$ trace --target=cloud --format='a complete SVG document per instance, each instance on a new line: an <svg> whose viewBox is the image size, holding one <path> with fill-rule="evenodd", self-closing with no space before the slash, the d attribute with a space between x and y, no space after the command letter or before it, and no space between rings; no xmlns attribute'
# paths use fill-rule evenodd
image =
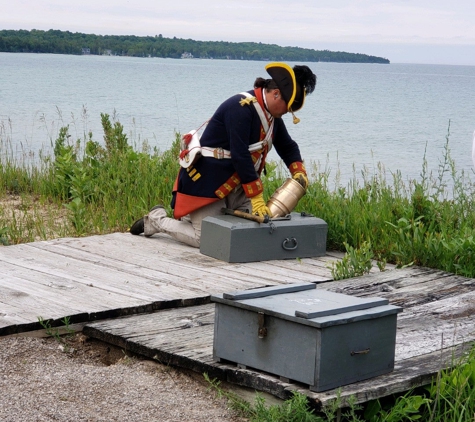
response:
<svg viewBox="0 0 475 422"><path fill-rule="evenodd" d="M189 38L199 40L240 42L249 41L321 49L323 45L334 43L421 45L475 45L475 33L472 28L475 17L475 2L471 0L460 0L453 2L442 0L388 0L384 1L368 0L349 1L337 0L299 0L290 3L286 0L208 0L205 4L194 0L113 0L71 0L67 2L60 0L16 0L3 7L0 17L0 29L57 29L88 33L116 35L156 35L161 34L165 37Z"/></svg>

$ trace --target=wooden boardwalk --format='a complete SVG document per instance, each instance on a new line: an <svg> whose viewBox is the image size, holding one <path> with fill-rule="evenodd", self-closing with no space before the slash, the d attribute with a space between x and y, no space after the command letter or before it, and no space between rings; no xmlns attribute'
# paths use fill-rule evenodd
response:
<svg viewBox="0 0 475 422"><path fill-rule="evenodd" d="M332 281L329 263L341 258L341 254L328 253L325 257L299 260L285 260L238 264L230 264L201 255L198 250L179 244L164 236L155 236L150 239L118 233L109 235L74 239L69 238L0 248L0 335L13 334L39 328L38 317L55 320L59 325L61 317L70 316L72 321L84 323L85 334L163 362L201 372L286 399L295 391L300 391L317 403L324 404L338 396L336 390L319 393L311 392L306 385L283 381L273 375L212 361L214 305L209 303L210 294L281 284L308 282L317 283L319 288L357 296L375 296L388 298L391 304L402 306L405 311L398 316L395 370L390 374L342 387L339 394L344 399L352 395L362 402L429 383L438 370L453 364L475 342L475 280L424 268L391 269L382 273L374 267L371 275L340 281Z"/></svg>
<svg viewBox="0 0 475 422"><path fill-rule="evenodd" d="M159 309L208 303L210 294L290 283L327 281L332 279L328 263L337 260L342 254L332 254L316 259L285 260L237 264L231 264L202 255L198 249L183 245L164 235L159 235L149 238L122 233L80 238L66 238L5 247L0 247L0 335L4 335L41 328L37 317L57 321L69 315L72 323L76 323L133 314L155 311Z"/></svg>

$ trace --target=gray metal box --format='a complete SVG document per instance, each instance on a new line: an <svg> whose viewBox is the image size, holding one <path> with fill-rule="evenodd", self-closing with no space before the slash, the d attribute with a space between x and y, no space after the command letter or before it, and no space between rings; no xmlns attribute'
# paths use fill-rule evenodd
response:
<svg viewBox="0 0 475 422"><path fill-rule="evenodd" d="M229 361L242 366L260 370L308 385L312 391L323 391L391 372L394 366L397 315L403 308L390 305L385 298L360 298L318 289L313 282L293 285L264 288L212 296L211 300L216 303L213 350L213 358L218 361Z"/></svg>
<svg viewBox="0 0 475 422"><path fill-rule="evenodd" d="M228 262L246 262L296 258L306 258L322 256L326 254L327 223L321 219L311 216L303 216L298 213L291 213L290 220L277 220L262 224L231 215L225 215L213 217L207 217L203 220L200 245L200 253Z"/></svg>

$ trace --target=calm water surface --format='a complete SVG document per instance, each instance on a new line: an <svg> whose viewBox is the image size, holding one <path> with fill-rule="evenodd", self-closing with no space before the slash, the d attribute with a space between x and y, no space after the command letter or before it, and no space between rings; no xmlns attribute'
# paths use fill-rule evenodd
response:
<svg viewBox="0 0 475 422"><path fill-rule="evenodd" d="M251 88L257 76L267 77L263 62L210 60L184 60L116 57L0 53L0 139L17 153L48 151L61 126L68 125L73 139L82 138L91 130L95 140L102 140L100 113L114 115L124 126L132 144L139 145L145 141L163 151L171 146L175 131L184 133L201 125L228 96ZM313 162L321 169L328 167L333 178L340 172L342 184L366 168L370 173L377 172L378 163L384 165L388 179L391 172L400 171L404 179L420 178L425 150L429 169L435 173L442 158L450 120L450 151L458 169L472 173L471 148L472 135L475 128L475 66L342 64L332 63L306 63L318 76L316 91L307 98L305 106L298 114L302 122L295 126L289 116L284 116L289 132L299 144L306 163ZM270 158L278 159L274 152Z"/></svg>

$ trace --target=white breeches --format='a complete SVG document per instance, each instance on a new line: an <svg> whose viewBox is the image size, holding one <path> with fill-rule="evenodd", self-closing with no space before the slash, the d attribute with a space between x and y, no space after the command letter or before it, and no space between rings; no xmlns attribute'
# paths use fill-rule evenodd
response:
<svg viewBox="0 0 475 422"><path fill-rule="evenodd" d="M144 235L150 236L156 233L165 233L181 242L194 247L200 247L201 229L202 220L206 217L221 215L221 209L226 208L243 211L252 210L250 199L246 197L241 186L239 186L230 194L224 199L201 208L178 220L168 217L165 209L160 208L150 211L150 213L144 216Z"/></svg>

